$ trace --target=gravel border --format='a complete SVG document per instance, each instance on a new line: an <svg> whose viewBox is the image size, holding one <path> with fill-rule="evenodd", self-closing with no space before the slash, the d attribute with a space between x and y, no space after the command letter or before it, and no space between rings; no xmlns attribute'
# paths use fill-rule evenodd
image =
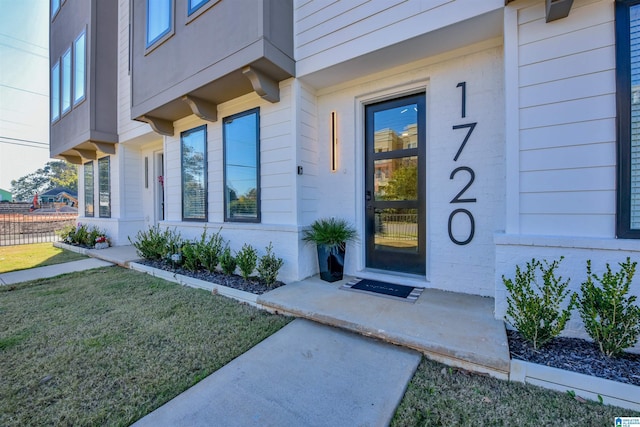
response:
<svg viewBox="0 0 640 427"><path fill-rule="evenodd" d="M517 331L507 330L510 354L512 358L602 378L633 385L640 386L640 354L624 353L620 357L610 358L603 355L595 343L576 338L558 337L541 349L535 350L525 341Z"/></svg>

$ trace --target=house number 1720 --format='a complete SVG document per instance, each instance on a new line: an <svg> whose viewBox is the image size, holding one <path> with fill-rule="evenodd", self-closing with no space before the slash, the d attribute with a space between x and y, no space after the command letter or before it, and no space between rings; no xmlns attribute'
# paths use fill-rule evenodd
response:
<svg viewBox="0 0 640 427"><path fill-rule="evenodd" d="M465 208L457 208L450 213L448 221L448 232L450 240L457 245L468 245L472 240L475 233L475 220L471 211ZM465 176L467 180L466 183L450 202L450 204L459 204L476 203L477 199L473 198L465 197L465 193L475 181L475 172L470 166L459 166L452 171L449 177L450 181L454 179L456 175ZM456 130L466 129L466 133L452 161L457 162L469 140L478 122L473 122L455 125L451 129ZM458 238L454 236L453 229L453 223L456 216L466 217L469 222L469 230L468 235L464 238ZM466 118L466 82L460 82L456 87L461 87L461 118Z"/></svg>

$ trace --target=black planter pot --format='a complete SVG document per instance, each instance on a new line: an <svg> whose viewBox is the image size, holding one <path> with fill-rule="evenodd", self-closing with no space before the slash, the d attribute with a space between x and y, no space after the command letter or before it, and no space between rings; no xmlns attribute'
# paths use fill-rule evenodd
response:
<svg viewBox="0 0 640 427"><path fill-rule="evenodd" d="M343 275L345 255L345 245L329 247L327 246L317 245L318 260L321 279L328 282L334 282L342 279Z"/></svg>

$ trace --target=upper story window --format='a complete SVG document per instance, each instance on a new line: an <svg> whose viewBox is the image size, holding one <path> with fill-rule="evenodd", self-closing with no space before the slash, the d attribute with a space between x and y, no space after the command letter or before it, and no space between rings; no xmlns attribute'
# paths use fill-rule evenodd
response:
<svg viewBox="0 0 640 427"><path fill-rule="evenodd" d="M618 238L640 238L640 0L616 0L616 63L618 135L618 197L616 233Z"/></svg>
<svg viewBox="0 0 640 427"><path fill-rule="evenodd" d="M173 14L174 4L173 0L146 0L147 9L146 22L147 26L146 31L146 47L148 48L171 34L173 30Z"/></svg>
<svg viewBox="0 0 640 427"><path fill-rule="evenodd" d="M182 180L182 216L183 220L197 221L207 221L207 138L206 125L198 127L181 133L181 158Z"/></svg>
<svg viewBox="0 0 640 427"><path fill-rule="evenodd" d="M188 0L188 15L191 15L199 9L205 4L209 2L211 0Z"/></svg>
<svg viewBox="0 0 640 427"><path fill-rule="evenodd" d="M223 120L224 193L225 221L244 222L260 222L260 185L259 108L251 110L228 117Z"/></svg>
<svg viewBox="0 0 640 427"><path fill-rule="evenodd" d="M86 32L84 31L74 40L73 73L74 96L73 101L74 105L85 99L86 75Z"/></svg>
<svg viewBox="0 0 640 427"><path fill-rule="evenodd" d="M61 0L51 0L51 18L55 17L55 16L59 10L61 5Z"/></svg>
<svg viewBox="0 0 640 427"><path fill-rule="evenodd" d="M56 61L51 70L51 121L54 122L60 118L60 62Z"/></svg>
<svg viewBox="0 0 640 427"><path fill-rule="evenodd" d="M71 106L71 81L72 83L71 72L72 69L71 64L71 48L66 50L62 57L61 64L61 111L63 115L70 110Z"/></svg>
<svg viewBox="0 0 640 427"><path fill-rule="evenodd" d="M71 110L72 106L75 106L84 100L86 95L87 56L86 35L86 30L83 30L78 37L74 40L73 45L65 51L60 59L55 62L51 69L51 82L50 91L51 113L51 121L55 122L63 115Z"/></svg>

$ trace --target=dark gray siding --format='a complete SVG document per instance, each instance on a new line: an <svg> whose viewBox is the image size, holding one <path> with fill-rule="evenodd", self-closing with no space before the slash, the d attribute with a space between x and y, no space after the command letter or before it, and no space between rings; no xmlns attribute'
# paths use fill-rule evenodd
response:
<svg viewBox="0 0 640 427"><path fill-rule="evenodd" d="M185 95L195 96L215 105L253 91L252 84L242 73L242 67L251 66L277 82L295 75L293 55L293 6L291 0L225 0L218 2L194 19L187 17L187 0L175 0L174 35L147 50L145 41L146 19L146 1L133 2L132 79L132 118L148 115L170 121L174 121L193 113L188 105L180 99Z"/></svg>
<svg viewBox="0 0 640 427"><path fill-rule="evenodd" d="M97 150L90 142L106 143L113 144L118 142L117 129L117 55L118 17L117 2L112 0L66 0L50 26L50 66L58 61L66 50L73 45L75 38L86 29L86 80L85 99L76 105L51 126L50 137L50 156L70 156L77 159L81 155L73 149L85 150L85 154Z"/></svg>

